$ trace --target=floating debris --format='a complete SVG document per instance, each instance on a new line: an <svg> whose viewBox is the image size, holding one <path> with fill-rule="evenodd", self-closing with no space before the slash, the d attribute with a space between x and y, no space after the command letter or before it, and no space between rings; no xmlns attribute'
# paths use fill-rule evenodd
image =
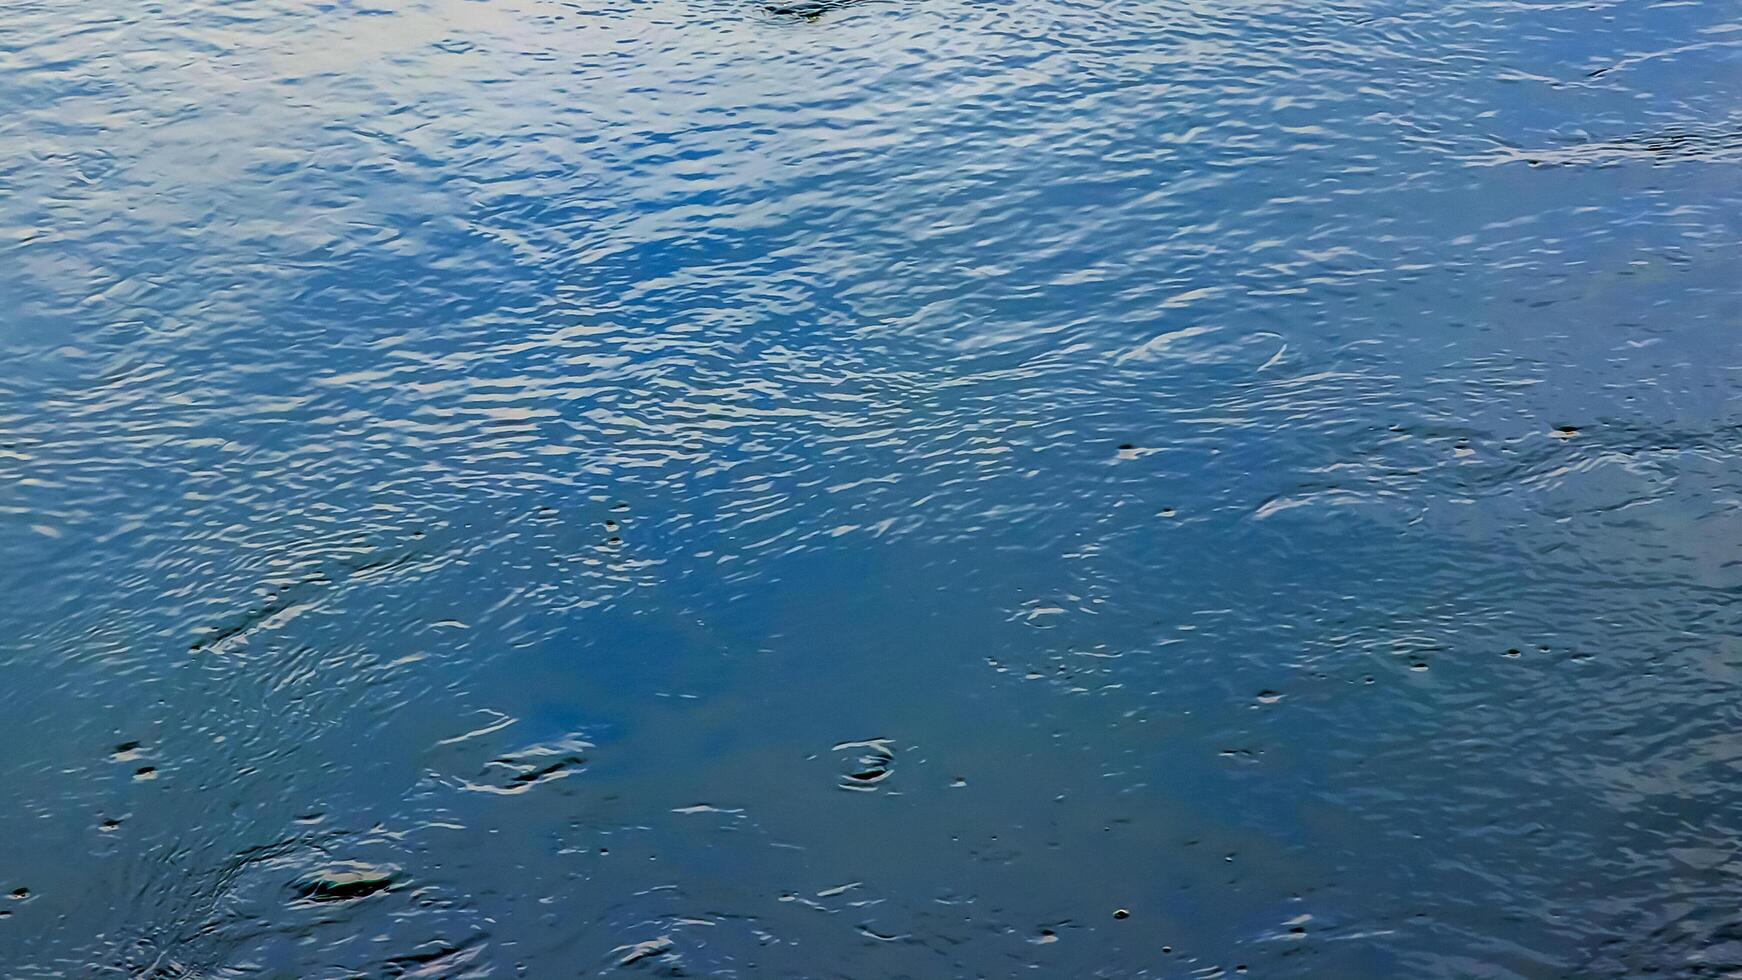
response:
<svg viewBox="0 0 1742 980"><path fill-rule="evenodd" d="M234 646L245 646L252 635L282 627L314 607L328 591L408 565L424 556L416 548L382 551L365 557L338 560L307 570L295 581L278 583L266 591L266 597L253 607L233 617L227 624L204 627L188 646L191 653L224 652Z"/></svg>
<svg viewBox="0 0 1742 980"><path fill-rule="evenodd" d="M691 815L709 813L716 813L734 816L741 816L746 812L741 808L728 808L718 807L708 804L696 804L690 806L675 808L671 811L676 814Z"/></svg>
<svg viewBox="0 0 1742 980"><path fill-rule="evenodd" d="M568 736L549 743L534 745L498 757L487 763L478 779L463 781L463 788L471 791L505 795L524 793L536 786L574 775L583 770L587 761L585 752L594 747L591 743L574 736Z"/></svg>
<svg viewBox="0 0 1742 980"><path fill-rule="evenodd" d="M1503 146L1475 161L1479 165L1490 166L1521 162L1533 167L1612 167L1632 163L1659 165L1688 162L1699 163L1733 163L1742 158L1742 131L1732 126L1694 126L1678 125L1655 131L1553 147L1520 148ZM1625 61L1593 70L1586 77L1597 78L1629 63Z"/></svg>
<svg viewBox="0 0 1742 980"><path fill-rule="evenodd" d="M438 940L432 943L430 949L392 958L387 961L391 976L443 978L475 975L462 972L462 968L473 965L481 956L486 946L484 936L477 936L457 945Z"/></svg>
<svg viewBox="0 0 1742 980"><path fill-rule="evenodd" d="M673 949L675 943L667 936L662 936L644 942L618 947L612 953L618 956L617 967L628 967L645 960L665 955Z"/></svg>
<svg viewBox="0 0 1742 980"><path fill-rule="evenodd" d="M395 881L398 870L389 866L378 866L355 862L344 862L310 873L297 880L293 886L301 899L317 902L336 902L356 900L389 889Z"/></svg>
<svg viewBox="0 0 1742 980"><path fill-rule="evenodd" d="M814 20L825 14L854 5L859 0L776 0L763 4L764 10L771 14L796 17L808 20Z"/></svg>
<svg viewBox="0 0 1742 980"><path fill-rule="evenodd" d="M840 787L851 791L866 792L875 791L892 773L894 754L891 739L875 739L837 743L832 751L848 754L841 760Z"/></svg>

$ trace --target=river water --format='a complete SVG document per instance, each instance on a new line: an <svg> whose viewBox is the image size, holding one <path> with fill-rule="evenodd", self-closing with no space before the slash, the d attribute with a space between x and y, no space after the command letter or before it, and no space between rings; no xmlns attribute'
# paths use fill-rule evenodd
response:
<svg viewBox="0 0 1742 980"><path fill-rule="evenodd" d="M770 9L753 0L11 1L0 28L0 708L0 974L8 978L1086 977L1546 978L1734 976L1742 967L1742 347L1742 8L1733 3L1370 0L1129 3L862 0Z"/></svg>

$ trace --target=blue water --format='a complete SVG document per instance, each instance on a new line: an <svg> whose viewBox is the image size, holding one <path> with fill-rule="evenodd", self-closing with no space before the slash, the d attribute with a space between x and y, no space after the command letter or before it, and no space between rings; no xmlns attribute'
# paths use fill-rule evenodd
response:
<svg viewBox="0 0 1742 980"><path fill-rule="evenodd" d="M1584 978L1734 976L1742 967L1742 346L1742 12L1734 2L844 2L776 12L752 0L435 0L407 4L12 0L0 25L0 492L0 977L13 978L781 977Z"/></svg>

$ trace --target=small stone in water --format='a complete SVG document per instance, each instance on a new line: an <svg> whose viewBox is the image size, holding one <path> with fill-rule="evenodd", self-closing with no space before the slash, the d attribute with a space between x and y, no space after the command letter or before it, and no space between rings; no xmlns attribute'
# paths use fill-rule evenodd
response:
<svg viewBox="0 0 1742 980"><path fill-rule="evenodd" d="M1112 916L1116 919L1122 920L1127 918L1131 915L1128 910L1121 908L1114 911Z"/></svg>

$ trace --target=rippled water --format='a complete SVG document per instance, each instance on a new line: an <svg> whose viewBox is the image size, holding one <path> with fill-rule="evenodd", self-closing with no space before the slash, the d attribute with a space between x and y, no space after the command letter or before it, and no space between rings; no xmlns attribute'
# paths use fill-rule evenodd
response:
<svg viewBox="0 0 1742 980"><path fill-rule="evenodd" d="M1236 977L1719 977L1742 968L1742 405L1731 395L1742 364L1742 9L1730 2L859 2L451 0L405 3L13 1L0 19L0 718L0 973L7 977Z"/></svg>

